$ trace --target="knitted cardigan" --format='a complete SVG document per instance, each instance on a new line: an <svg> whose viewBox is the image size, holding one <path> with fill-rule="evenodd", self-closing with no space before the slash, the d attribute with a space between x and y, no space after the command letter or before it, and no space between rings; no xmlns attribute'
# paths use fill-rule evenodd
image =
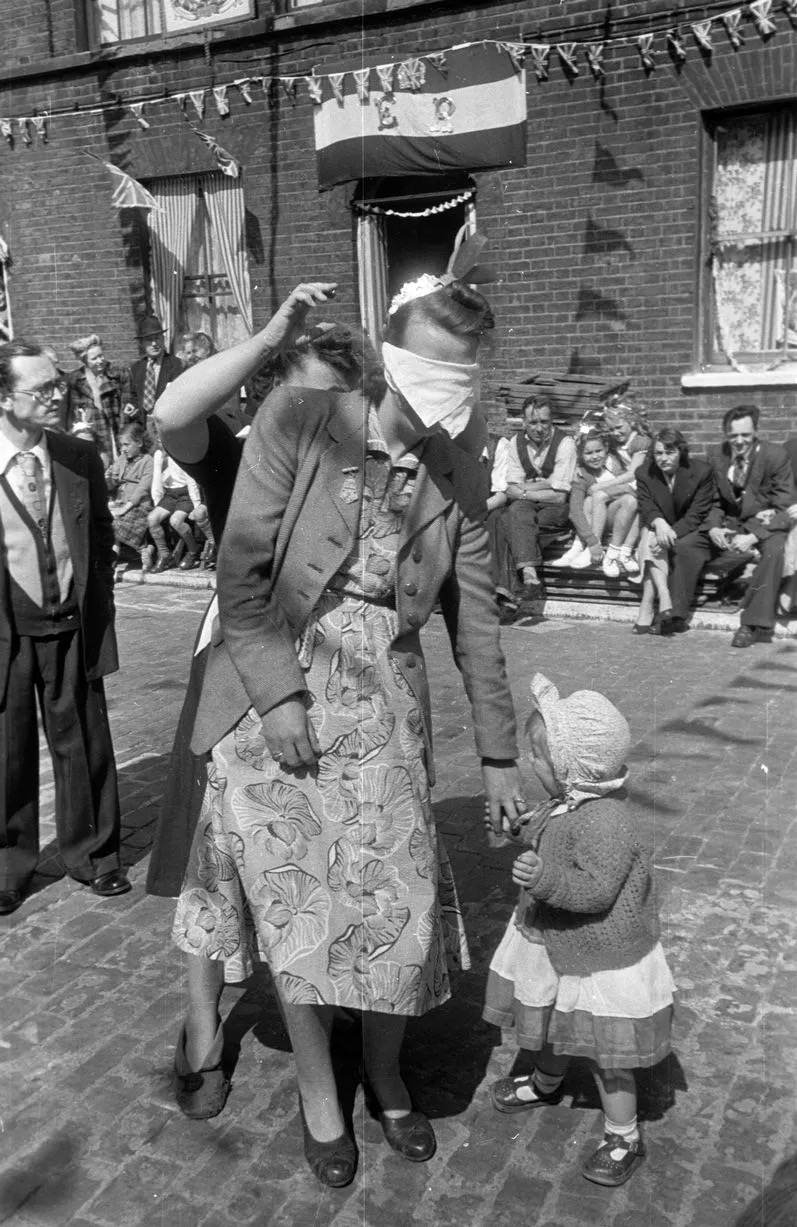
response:
<svg viewBox="0 0 797 1227"><path fill-rule="evenodd" d="M637 824L633 821L623 800L616 795L587 801L574 810L551 818L542 834L538 853L544 865L539 879L525 892L536 901L532 923L541 933L551 963L557 973L578 976L631 966L651 951L660 937L656 894L652 874L652 851Z"/></svg>

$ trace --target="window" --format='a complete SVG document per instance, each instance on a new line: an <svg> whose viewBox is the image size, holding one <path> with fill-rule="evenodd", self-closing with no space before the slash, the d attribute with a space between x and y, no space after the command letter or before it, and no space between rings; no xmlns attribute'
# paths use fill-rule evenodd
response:
<svg viewBox="0 0 797 1227"><path fill-rule="evenodd" d="M161 33L161 17L160 0L90 0L95 34L94 41L103 44L111 44L150 36Z"/></svg>
<svg viewBox="0 0 797 1227"><path fill-rule="evenodd" d="M709 207L708 242L708 330L707 361L737 366L748 361L766 367L797 360L797 156L797 105L792 104L763 111L718 117L709 127L712 140L712 193Z"/></svg>
<svg viewBox="0 0 797 1227"><path fill-rule="evenodd" d="M467 175L442 175L436 176L387 178L362 181L353 203L357 225L358 264L361 318L363 326L374 341L380 338L388 302L405 282L425 273L439 274L445 271L458 232L463 225L475 230L475 185Z"/></svg>

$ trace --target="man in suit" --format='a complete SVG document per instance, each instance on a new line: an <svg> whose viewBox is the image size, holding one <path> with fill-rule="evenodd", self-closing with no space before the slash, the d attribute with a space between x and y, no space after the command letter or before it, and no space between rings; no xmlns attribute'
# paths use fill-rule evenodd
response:
<svg viewBox="0 0 797 1227"><path fill-rule="evenodd" d="M755 549L760 556L743 601L739 628L732 638L732 647L746 648L757 642L771 642L775 622L778 593L782 577L784 544L790 525L788 509L794 502L792 473L787 454L781 446L761 441L758 437L759 411L756 405L741 405L728 411L723 418L725 441L708 456L716 481L717 497L707 525L709 537L715 552L729 549L744 551Z"/></svg>
<svg viewBox="0 0 797 1227"><path fill-rule="evenodd" d="M706 524L715 496L714 480L711 468L706 462L690 457L686 441L680 432L666 427L658 432L653 442L651 456L637 471L637 502L642 525L654 534L660 549L670 552L671 564L669 583L673 613L667 624L662 621L662 633L687 631L687 622L699 576L711 553Z"/></svg>
<svg viewBox="0 0 797 1227"><path fill-rule="evenodd" d="M127 388L124 393L127 403L124 408L125 415L128 419L136 421L146 428L152 438L152 415L155 403L169 382L176 378L184 369L183 362L165 351L163 326L156 316L146 316L140 321L138 333L143 356L130 366Z"/></svg>
<svg viewBox="0 0 797 1227"><path fill-rule="evenodd" d="M101 679L118 667L114 629L113 576L113 533L101 463L94 446L57 432L60 413L57 369L40 346L16 340L0 346L0 915L18 908L37 864L39 848L39 749L36 708L37 698L54 765L57 844L68 874L103 897L124 893L131 888L119 862L120 815L115 762Z"/></svg>

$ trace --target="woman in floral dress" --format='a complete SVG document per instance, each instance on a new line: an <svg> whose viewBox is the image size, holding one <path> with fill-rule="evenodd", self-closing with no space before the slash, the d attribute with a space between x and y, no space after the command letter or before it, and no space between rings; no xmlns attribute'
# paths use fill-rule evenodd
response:
<svg viewBox="0 0 797 1227"><path fill-rule="evenodd" d="M328 1049L334 1006L362 1010L365 1070L388 1142L408 1159L427 1160L436 1148L430 1124L411 1104L398 1069L405 1021L448 999L448 963L467 958L450 868L434 827L430 799L431 748L428 691L418 635L439 597L469 694L488 798L498 826L502 812L514 819L524 808L516 766L514 719L498 637L497 611L491 586L480 467L450 439L466 431L477 394L478 342L493 320L483 297L450 277L413 282L393 304L383 356L389 388L377 411L360 397L279 388L260 410L247 442L219 559L220 624L195 727L194 750L213 749L202 824L209 837L193 883L186 883L175 918L175 939L186 952L230 959L247 905L280 997L295 1056L307 1158L319 1179L334 1186L349 1183L356 1169L356 1149L342 1118ZM183 1052L195 1074L211 1073L198 1038L208 1019L187 1018Z"/></svg>

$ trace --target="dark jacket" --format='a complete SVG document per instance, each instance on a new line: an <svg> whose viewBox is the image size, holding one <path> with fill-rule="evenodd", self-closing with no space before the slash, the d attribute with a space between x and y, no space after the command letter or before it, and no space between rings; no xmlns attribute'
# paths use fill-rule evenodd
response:
<svg viewBox="0 0 797 1227"><path fill-rule="evenodd" d="M772 532L789 530L792 525L786 510L795 500L793 476L787 453L781 446L757 440L755 450L742 497L741 509L737 511L737 505L732 486L727 475L732 462L732 454L728 444L724 443L709 453L709 461L715 477L717 495L708 527L721 527L726 517L737 519L744 530L764 541ZM758 512L772 510L776 512L766 525L756 518Z"/></svg>
<svg viewBox="0 0 797 1227"><path fill-rule="evenodd" d="M114 535L101 460L93 444L48 430L46 434L55 488L63 520L73 568L75 591L78 603L87 679L95 680L113 672L119 667L114 629L113 558ZM0 694L4 698L14 634L11 614L6 565L0 565ZM5 553L0 525L0 546L4 559Z"/></svg>
<svg viewBox="0 0 797 1227"><path fill-rule="evenodd" d="M147 362L147 358L143 357L130 365L124 398L134 405L138 411L138 416L134 419L145 425L145 416L143 406L143 399ZM168 353L164 353L162 359L155 391L155 400L160 396L168 384L179 376L185 368L183 364L179 359Z"/></svg>
<svg viewBox="0 0 797 1227"><path fill-rule="evenodd" d="M637 502L642 524L652 530L654 520L661 517L672 527L679 538L707 526L715 497L715 485L712 470L706 462L698 459L690 458L678 467L672 492L652 457L637 470Z"/></svg>
<svg viewBox="0 0 797 1227"><path fill-rule="evenodd" d="M214 636L191 748L198 754L210 748L231 729L252 705L261 715L293 693L305 691L305 679L293 645L323 591L348 556L359 524L366 407L358 393L341 395L281 386L270 395L256 418L246 443L218 560L220 628ZM412 501L404 520L397 561L396 600L398 631L390 646L390 657L424 712L428 751L429 703L418 633L430 616L439 596L457 662L471 703L477 749L482 758L515 759L517 752L514 715L499 638L497 607L490 582L489 551L478 463L441 434L431 436L424 446Z"/></svg>

